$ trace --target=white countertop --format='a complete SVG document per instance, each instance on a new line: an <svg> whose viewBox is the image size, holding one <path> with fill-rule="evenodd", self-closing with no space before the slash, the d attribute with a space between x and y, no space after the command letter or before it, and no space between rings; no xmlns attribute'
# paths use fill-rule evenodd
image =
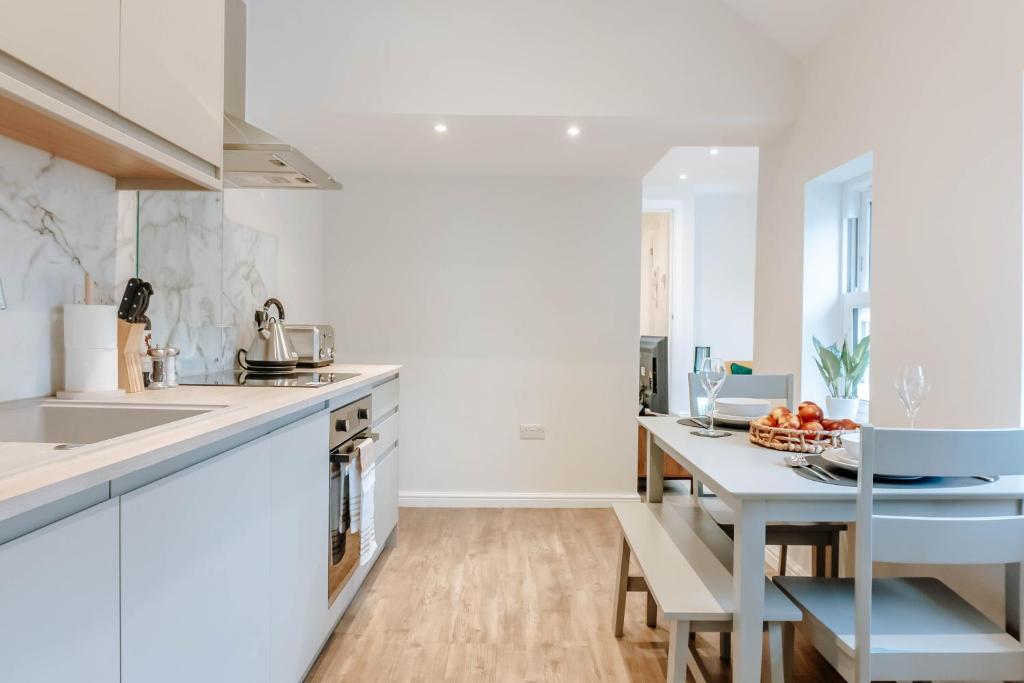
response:
<svg viewBox="0 0 1024 683"><path fill-rule="evenodd" d="M230 437L269 421L371 385L398 374L400 365L349 365L337 364L317 370L321 372L358 373L356 377L318 388L294 387L183 386L172 389L140 392L101 402L119 404L218 406L210 412L94 444L84 445L67 451L54 451L52 444L18 443L0 443L0 521L39 507L196 449ZM37 461L38 465L24 467L26 460Z"/></svg>

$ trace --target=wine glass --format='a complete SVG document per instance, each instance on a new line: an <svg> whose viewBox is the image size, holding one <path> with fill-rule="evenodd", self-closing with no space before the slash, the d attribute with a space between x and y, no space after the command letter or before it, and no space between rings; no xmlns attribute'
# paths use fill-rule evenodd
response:
<svg viewBox="0 0 1024 683"><path fill-rule="evenodd" d="M903 367L901 374L894 382L898 397L906 412L910 422L910 428L914 429L917 414L930 391L932 385L926 379L923 365L908 365Z"/></svg>
<svg viewBox="0 0 1024 683"><path fill-rule="evenodd" d="M720 436L726 433L714 430L715 399L725 381L726 375L725 362L720 358L710 357L703 360L699 374L702 384L707 394L709 409L709 423L707 428L702 431L704 436Z"/></svg>

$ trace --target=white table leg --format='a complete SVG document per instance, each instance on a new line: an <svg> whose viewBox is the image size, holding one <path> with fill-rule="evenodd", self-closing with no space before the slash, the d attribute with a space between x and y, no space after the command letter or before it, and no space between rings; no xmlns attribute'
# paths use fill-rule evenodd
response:
<svg viewBox="0 0 1024 683"><path fill-rule="evenodd" d="M652 433L647 431L646 443L647 459L647 502L652 503L662 503L664 484L664 455L661 450L654 447Z"/></svg>
<svg viewBox="0 0 1024 683"><path fill-rule="evenodd" d="M758 501L745 501L736 512L733 575L733 590L735 607L732 661L734 683L759 683L761 679L762 637L764 602L764 566L766 525L764 504Z"/></svg>

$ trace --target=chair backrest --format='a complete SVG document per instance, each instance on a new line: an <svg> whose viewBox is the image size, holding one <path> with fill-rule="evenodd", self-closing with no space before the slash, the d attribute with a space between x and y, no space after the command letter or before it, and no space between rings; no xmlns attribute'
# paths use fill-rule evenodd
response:
<svg viewBox="0 0 1024 683"><path fill-rule="evenodd" d="M718 394L718 398L758 398L785 401L785 405L792 410L794 403L794 376L790 374L775 374L733 375L729 374L726 378ZM694 416L704 414L698 400L707 396L698 374L688 373L688 379L690 414Z"/></svg>
<svg viewBox="0 0 1024 683"><path fill-rule="evenodd" d="M874 475L952 477L1024 475L1024 429L944 430L891 429L866 426L861 429L861 461L858 476L858 487L855 579L857 680L870 681L870 641L872 562L927 564L1003 564L1024 562L1024 516L1017 514L964 516L963 507L951 508L951 513L941 517L941 505L935 508L936 516L899 516L875 514Z"/></svg>

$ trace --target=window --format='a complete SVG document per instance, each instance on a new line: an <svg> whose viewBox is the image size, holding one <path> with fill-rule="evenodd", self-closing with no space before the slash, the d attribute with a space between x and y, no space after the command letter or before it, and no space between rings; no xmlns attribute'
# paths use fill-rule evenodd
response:
<svg viewBox="0 0 1024 683"><path fill-rule="evenodd" d="M844 327L844 338L854 345L870 334L871 319L870 288L872 211L873 213L871 175L867 174L843 184L843 215L845 228L843 241L844 287L843 297ZM866 401L870 399L870 386L867 374L858 388L858 396Z"/></svg>

